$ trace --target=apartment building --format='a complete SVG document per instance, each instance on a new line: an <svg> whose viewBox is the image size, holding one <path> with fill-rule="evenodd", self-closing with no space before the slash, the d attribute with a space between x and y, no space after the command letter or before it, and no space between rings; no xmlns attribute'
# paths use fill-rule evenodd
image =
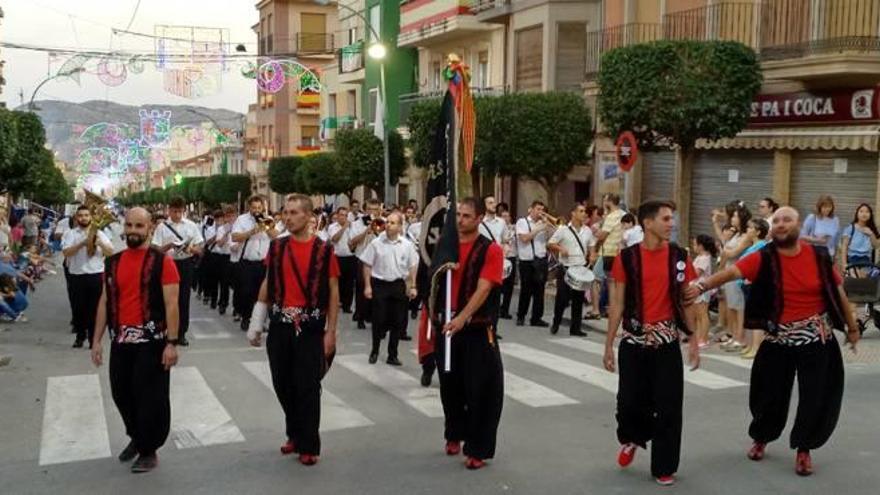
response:
<svg viewBox="0 0 880 495"><path fill-rule="evenodd" d="M3 90L4 86L6 85L6 81L3 75L3 73L5 62L1 57L0 60L0 98L2 98ZM4 18L4 15L2 7L0 7L0 26ZM2 101L0 101L0 108L5 108L6 104Z"/></svg>

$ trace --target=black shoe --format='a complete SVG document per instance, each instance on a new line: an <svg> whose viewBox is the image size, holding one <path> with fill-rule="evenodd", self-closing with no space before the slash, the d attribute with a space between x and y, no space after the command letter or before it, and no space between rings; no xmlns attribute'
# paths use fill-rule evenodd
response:
<svg viewBox="0 0 880 495"><path fill-rule="evenodd" d="M541 328L546 328L550 326L546 321L541 320L537 320L530 323L530 326Z"/></svg>
<svg viewBox="0 0 880 495"><path fill-rule="evenodd" d="M346 308L342 308L342 313L345 314L350 314L352 313L351 309Z"/></svg>
<svg viewBox="0 0 880 495"><path fill-rule="evenodd" d="M506 313L499 315L500 319L503 319L508 320L513 318L511 314L507 313Z"/></svg>
<svg viewBox="0 0 880 495"><path fill-rule="evenodd" d="M550 327L550 332L552 335L556 335L558 332L559 328L559 324L555 323L553 323Z"/></svg>
<svg viewBox="0 0 880 495"><path fill-rule="evenodd" d="M243 331L247 331L249 326L250 320L246 318L241 319L240 328Z"/></svg>
<svg viewBox="0 0 880 495"><path fill-rule="evenodd" d="M501 341L499 340L503 340L503 338L500 334L496 333L495 335L495 339Z"/></svg>
<svg viewBox="0 0 880 495"><path fill-rule="evenodd" d="M77 338L72 346L72 348L82 348L84 345L84 340L78 339Z"/></svg>
<svg viewBox="0 0 880 495"><path fill-rule="evenodd" d="M517 327L521 327L524 326L524 318L517 318L516 321L516 325Z"/></svg>
<svg viewBox="0 0 880 495"><path fill-rule="evenodd" d="M130 441L129 443L118 456L118 460L121 462L129 462L133 460L137 455L137 451L134 445L134 441Z"/></svg>
<svg viewBox="0 0 880 495"><path fill-rule="evenodd" d="M226 314L226 307L222 307L222 306L218 308L218 311L221 316Z"/></svg>
<svg viewBox="0 0 880 495"><path fill-rule="evenodd" d="M572 330L570 333L571 336L582 337L587 337L588 334L587 333L580 330Z"/></svg>
<svg viewBox="0 0 880 495"><path fill-rule="evenodd" d="M366 325L364 321L358 321L357 325L357 329L361 330L365 330L366 329Z"/></svg>
<svg viewBox="0 0 880 495"><path fill-rule="evenodd" d="M412 320L416 320L418 317L418 310L412 310L410 316Z"/></svg>
<svg viewBox="0 0 880 495"><path fill-rule="evenodd" d="M158 464L158 457L154 454L152 455L140 455L131 466L131 473L143 473L151 471L156 468Z"/></svg>
<svg viewBox="0 0 880 495"><path fill-rule="evenodd" d="M430 386L432 382L432 378L433 372L423 371L420 382L423 387L430 387Z"/></svg>
<svg viewBox="0 0 880 495"><path fill-rule="evenodd" d="M217 309L217 304L215 303L211 303L210 305L210 309L214 310Z"/></svg>
<svg viewBox="0 0 880 495"><path fill-rule="evenodd" d="M394 366L402 366L402 364L400 360L396 357L389 357L386 361L387 364Z"/></svg>
<svg viewBox="0 0 880 495"><path fill-rule="evenodd" d="M370 363L368 364L374 364L377 362L378 358L378 353L373 352L373 353L370 354L368 362Z"/></svg>
<svg viewBox="0 0 880 495"><path fill-rule="evenodd" d="M240 321L242 319L240 315L236 314L234 314L233 317L233 321L236 322Z"/></svg>
<svg viewBox="0 0 880 495"><path fill-rule="evenodd" d="M401 336L400 336L399 340L404 341L412 341L412 337L408 335L403 335Z"/></svg>
<svg viewBox="0 0 880 495"><path fill-rule="evenodd" d="M178 342L178 345L181 346L185 347L189 346L189 342L188 341L185 337L181 337Z"/></svg>

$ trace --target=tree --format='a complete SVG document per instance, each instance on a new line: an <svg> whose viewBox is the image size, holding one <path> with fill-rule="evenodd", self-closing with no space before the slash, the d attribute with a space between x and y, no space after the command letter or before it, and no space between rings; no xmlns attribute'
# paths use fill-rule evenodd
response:
<svg viewBox="0 0 880 495"><path fill-rule="evenodd" d="M150 190L146 198L147 203L154 205L163 204L167 202L166 191L162 188L158 187Z"/></svg>
<svg viewBox="0 0 880 495"><path fill-rule="evenodd" d="M297 156L284 156L274 158L270 160L268 168L268 181L270 189L279 194L289 194L295 192L303 192L295 187L301 185L296 183L296 173L303 163L303 157Z"/></svg>
<svg viewBox="0 0 880 495"><path fill-rule="evenodd" d="M218 205L225 203L233 203L238 204L240 200L244 200L248 198L251 192L251 178L247 175L215 175L210 177L204 182L202 194L207 202L211 204Z"/></svg>
<svg viewBox="0 0 880 495"><path fill-rule="evenodd" d="M73 193L62 173L55 165L52 153L48 149L42 148L36 159L32 163L29 179L32 185L32 199L38 203L45 205L57 205L69 202L74 199Z"/></svg>
<svg viewBox="0 0 880 495"><path fill-rule="evenodd" d="M17 162L18 148L18 123L13 113L3 108L0 108L0 194L18 189L18 185L19 181L23 180L26 174L26 169Z"/></svg>
<svg viewBox="0 0 880 495"><path fill-rule="evenodd" d="M299 170L304 192L311 194L327 195L349 193L357 186L351 180L351 176L339 166L338 157L335 152L322 152L306 156Z"/></svg>
<svg viewBox="0 0 880 495"><path fill-rule="evenodd" d="M351 183L368 187L373 190L378 192L383 190L384 180L384 153L382 141L376 137L371 129L346 129L337 132L335 147L340 171L350 177ZM397 183L405 170L406 162L402 137L395 131L389 131L389 137L390 177L392 185Z"/></svg>
<svg viewBox="0 0 880 495"><path fill-rule="evenodd" d="M733 137L747 125L751 104L761 87L762 75L756 55L752 49L738 42L728 41L660 41L652 43L633 45L612 50L603 55L598 80L600 91L598 102L599 114L608 134L613 137L626 130L632 131L638 139L640 147L646 149L677 146L688 155L699 139L714 140Z"/></svg>

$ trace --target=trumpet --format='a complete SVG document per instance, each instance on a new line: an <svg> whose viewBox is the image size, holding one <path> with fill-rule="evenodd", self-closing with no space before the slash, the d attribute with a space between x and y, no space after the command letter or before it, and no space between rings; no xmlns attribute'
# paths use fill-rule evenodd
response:
<svg viewBox="0 0 880 495"><path fill-rule="evenodd" d="M255 216L256 222L261 226L263 230L267 231L274 227L275 221L271 216L262 214L260 214Z"/></svg>
<svg viewBox="0 0 880 495"><path fill-rule="evenodd" d="M97 232L116 220L116 217L109 207L106 199L88 190L84 190L86 197L84 204L90 211L92 220L88 232L88 242L86 248L87 254L91 257L97 252L96 239Z"/></svg>
<svg viewBox="0 0 880 495"><path fill-rule="evenodd" d="M541 212L541 218L550 225L564 225L565 223L562 217L557 218L546 212Z"/></svg>
<svg viewBox="0 0 880 495"><path fill-rule="evenodd" d="M379 235L381 233L385 231L386 223L383 218L374 218L370 224L370 228L375 235Z"/></svg>

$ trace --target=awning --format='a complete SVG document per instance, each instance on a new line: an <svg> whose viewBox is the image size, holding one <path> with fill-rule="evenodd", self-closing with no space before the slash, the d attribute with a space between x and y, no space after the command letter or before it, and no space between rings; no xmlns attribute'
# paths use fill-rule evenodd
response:
<svg viewBox="0 0 880 495"><path fill-rule="evenodd" d="M878 151L878 140L880 140L880 125L865 125L861 126L822 126L746 129L733 138L726 138L715 141L697 140L696 149L756 149L821 150L855 150Z"/></svg>

